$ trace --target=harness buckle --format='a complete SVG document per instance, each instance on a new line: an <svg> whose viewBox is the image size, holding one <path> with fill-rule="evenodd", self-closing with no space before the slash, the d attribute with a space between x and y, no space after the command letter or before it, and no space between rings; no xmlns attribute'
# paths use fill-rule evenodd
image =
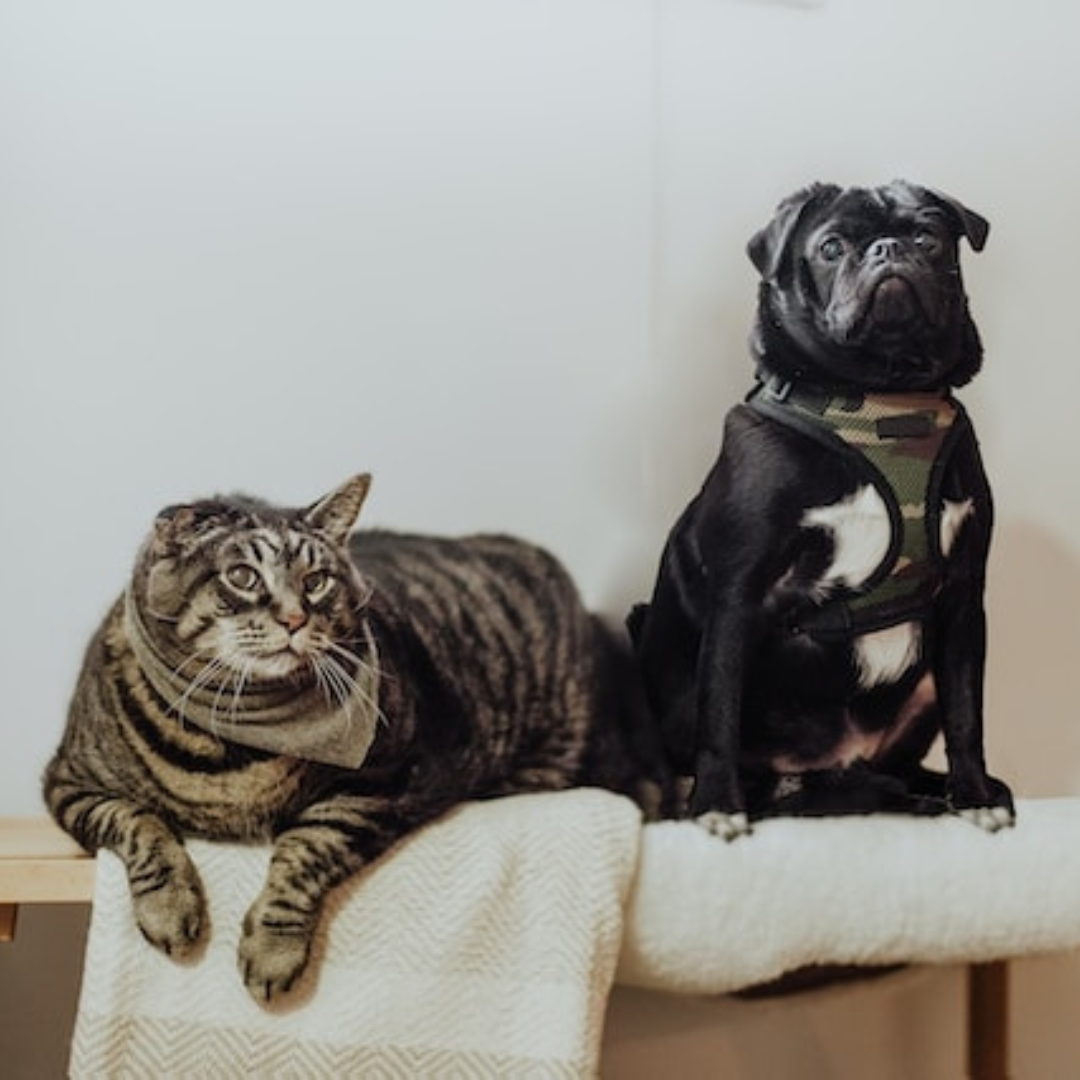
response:
<svg viewBox="0 0 1080 1080"><path fill-rule="evenodd" d="M793 388L793 382L790 380L781 380L779 377L771 376L766 384L766 387L772 399L782 404L787 401Z"/></svg>

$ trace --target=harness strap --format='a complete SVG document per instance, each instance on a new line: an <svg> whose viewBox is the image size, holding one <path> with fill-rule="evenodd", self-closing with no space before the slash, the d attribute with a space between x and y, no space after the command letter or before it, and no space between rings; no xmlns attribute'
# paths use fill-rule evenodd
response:
<svg viewBox="0 0 1080 1080"><path fill-rule="evenodd" d="M969 422L961 406L946 392L870 393L864 395L768 381L755 388L746 403L761 414L809 436L854 463L881 496L892 523L889 550L871 576L861 586L799 613L792 628L822 639L844 639L924 617L942 583L944 560L940 545L941 481L952 447Z"/></svg>

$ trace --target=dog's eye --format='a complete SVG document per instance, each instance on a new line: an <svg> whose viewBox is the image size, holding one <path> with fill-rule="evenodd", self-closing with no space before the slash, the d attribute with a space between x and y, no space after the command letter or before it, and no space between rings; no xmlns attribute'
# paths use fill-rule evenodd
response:
<svg viewBox="0 0 1080 1080"><path fill-rule="evenodd" d="M834 236L829 236L824 239L819 246L819 253L824 260L828 262L834 262L840 259L845 253L846 249L846 245L842 238Z"/></svg>
<svg viewBox="0 0 1080 1080"><path fill-rule="evenodd" d="M940 237L935 233L927 229L920 229L914 235L914 243L923 253L932 256L938 254L942 249L942 243Z"/></svg>

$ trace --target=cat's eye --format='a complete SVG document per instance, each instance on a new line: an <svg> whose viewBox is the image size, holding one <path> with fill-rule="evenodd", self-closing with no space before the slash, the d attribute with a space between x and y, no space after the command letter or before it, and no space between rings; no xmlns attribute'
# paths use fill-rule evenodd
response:
<svg viewBox="0 0 1080 1080"><path fill-rule="evenodd" d="M310 600L316 600L327 593L332 583L331 575L326 570L315 570L306 574L303 580L303 586L306 597Z"/></svg>
<svg viewBox="0 0 1080 1080"><path fill-rule="evenodd" d="M247 564L239 563L228 567L225 572L226 581L232 586L240 590L249 592L258 589L262 580L258 571L253 567Z"/></svg>

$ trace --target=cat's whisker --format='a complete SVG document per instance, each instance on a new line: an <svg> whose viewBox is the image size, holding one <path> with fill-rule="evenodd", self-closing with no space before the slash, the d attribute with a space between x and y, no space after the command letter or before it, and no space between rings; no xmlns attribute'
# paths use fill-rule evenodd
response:
<svg viewBox="0 0 1080 1080"><path fill-rule="evenodd" d="M316 642L317 650L315 657L319 660L333 665L344 673L347 669L333 657L340 656L348 667L357 670L362 667L363 661L359 655L333 639L329 634L324 633L319 635Z"/></svg>
<svg viewBox="0 0 1080 1080"><path fill-rule="evenodd" d="M354 651L335 641L328 639L321 643L325 650L343 658L354 670L375 669L379 671L380 680L391 680L392 676L381 670L377 662L377 656L373 655L371 659L363 657Z"/></svg>
<svg viewBox="0 0 1080 1080"><path fill-rule="evenodd" d="M329 703L335 705L349 706L350 691L354 688L349 680L346 672L330 656L322 655L317 658L317 665L321 684L326 688L326 696Z"/></svg>
<svg viewBox="0 0 1080 1080"><path fill-rule="evenodd" d="M219 708L231 687L233 703L229 710L224 713L226 720L235 713L237 695L241 692L246 675L246 671L250 669L251 662L241 656L239 665L235 662L233 657L220 658L220 670L224 671L226 676L222 682L218 685L210 709L210 722L216 734L220 735L216 727Z"/></svg>
<svg viewBox="0 0 1080 1080"><path fill-rule="evenodd" d="M194 663L203 663L202 667L187 682L184 692L170 704L170 712L175 712L182 726L187 719L187 706L190 699L204 687L213 680L220 662L212 653L208 662L204 662L208 652L204 650L194 653L174 669L173 673L178 679L182 677L185 668Z"/></svg>
<svg viewBox="0 0 1080 1080"><path fill-rule="evenodd" d="M213 683L216 673L220 667L220 663L216 657L212 657L209 662L196 673L179 699L173 704L182 723L188 719L187 711L189 703L193 704L201 691Z"/></svg>
<svg viewBox="0 0 1080 1080"><path fill-rule="evenodd" d="M314 676L316 684L322 696L332 706L337 693L334 685L324 672L323 658L317 653L310 656L309 666Z"/></svg>
<svg viewBox="0 0 1080 1080"><path fill-rule="evenodd" d="M331 704L335 704L344 709L347 725L351 727L353 716L353 707L359 701L364 708L370 708L375 704L365 692L363 688L350 674L345 668L330 656L325 654L319 657L319 667L323 683L328 687L332 699Z"/></svg>
<svg viewBox="0 0 1080 1080"><path fill-rule="evenodd" d="M192 665L204 663L208 656L213 661L213 654L208 650L197 650L189 655L179 664L172 669L172 675L178 678L183 678L185 669Z"/></svg>
<svg viewBox="0 0 1080 1080"><path fill-rule="evenodd" d="M222 699L232 683L234 676L234 669L224 658L215 655L202 671L193 689L200 691L213 689L213 697L209 705L209 725L198 724L220 741L224 738L217 727L218 707Z"/></svg>
<svg viewBox="0 0 1080 1080"><path fill-rule="evenodd" d="M318 643L320 648L325 652L334 654L342 657L357 666L362 663L361 657L356 653L339 642L325 634L320 636Z"/></svg>
<svg viewBox="0 0 1080 1080"><path fill-rule="evenodd" d="M380 681L388 683L397 681L395 675L382 669L378 662L378 656L374 649L373 641L369 631L368 641L370 657L366 657L334 640L329 638L320 643L325 650L344 658L347 664L356 670L365 669L378 671Z"/></svg>
<svg viewBox="0 0 1080 1080"><path fill-rule="evenodd" d="M338 692L339 702L349 710L351 700L358 700L365 709L374 711L377 723L388 724L387 718L381 709L378 694L370 689L366 683L360 681L332 656L323 654L320 659L327 676L340 688ZM356 666L362 670L370 668L364 661L358 661ZM341 649L349 656L354 656L347 650Z"/></svg>
<svg viewBox="0 0 1080 1080"><path fill-rule="evenodd" d="M331 658L323 654L315 654L312 658L313 667L319 685L328 704L345 707L347 718L351 719L350 700L350 691L355 685L343 668Z"/></svg>
<svg viewBox="0 0 1080 1080"><path fill-rule="evenodd" d="M245 688L254 666L254 662L249 660L244 665L235 675L235 685L229 712L229 718L231 722L236 722L242 713L242 700Z"/></svg>

